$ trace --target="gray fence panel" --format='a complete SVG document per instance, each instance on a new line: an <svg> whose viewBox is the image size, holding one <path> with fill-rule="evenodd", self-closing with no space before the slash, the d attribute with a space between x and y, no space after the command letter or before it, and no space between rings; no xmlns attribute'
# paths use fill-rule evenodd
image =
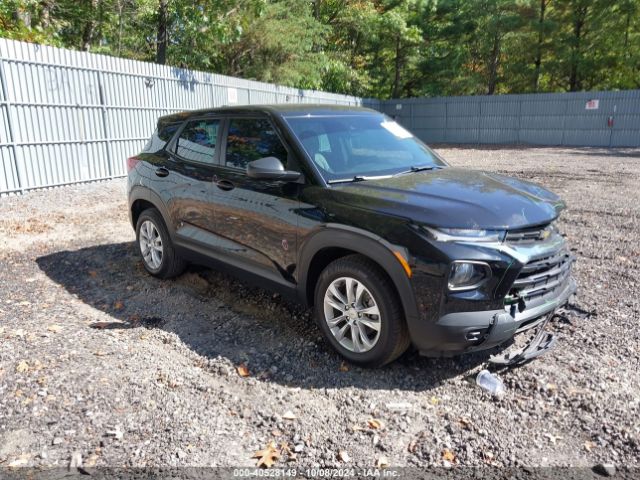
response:
<svg viewBox="0 0 640 480"><path fill-rule="evenodd" d="M37 188L110 178L126 175L126 158L140 151L155 127L158 117L174 112L234 104L301 103L323 103L380 107L380 101L323 92L297 89L191 70L8 40L0 39L0 145L0 195Z"/></svg>
<svg viewBox="0 0 640 480"><path fill-rule="evenodd" d="M589 92L434 98L421 98L383 101L379 110L392 116L426 142L442 143L519 144L617 147L640 147L640 90L617 92ZM597 108L587 109L587 103L591 100L597 100Z"/></svg>

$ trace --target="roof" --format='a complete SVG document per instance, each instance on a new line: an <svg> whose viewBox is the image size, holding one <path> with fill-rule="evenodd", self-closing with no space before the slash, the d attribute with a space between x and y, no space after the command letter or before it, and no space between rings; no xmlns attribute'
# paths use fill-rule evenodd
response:
<svg viewBox="0 0 640 480"><path fill-rule="evenodd" d="M325 104L273 104L271 105L256 105L228 106L215 108L186 111L168 115L161 117L161 122L167 122L182 121L192 117L218 114L249 113L265 113L283 117L308 116L340 116L370 114L376 114L381 115L378 111L363 107Z"/></svg>

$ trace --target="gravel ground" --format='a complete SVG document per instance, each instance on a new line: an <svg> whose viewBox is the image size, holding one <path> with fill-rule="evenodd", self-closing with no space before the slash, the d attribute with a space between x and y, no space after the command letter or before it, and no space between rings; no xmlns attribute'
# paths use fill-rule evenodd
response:
<svg viewBox="0 0 640 480"><path fill-rule="evenodd" d="M54 189L0 200L0 466L66 467L81 458L85 466L137 467L208 466L255 467L254 453L274 441L280 456L274 467L418 467L463 466L535 467L552 466L592 467L604 463L614 464L621 476L640 464L640 345L638 280L640 271L640 150L523 148L481 149L451 147L438 149L454 165L506 173L537 182L561 194L570 206L559 222L578 258L574 273L580 288L575 311L590 312L586 317L572 313L554 319L552 327L561 336L557 349L523 367L497 372L507 387L503 398L493 398L474 384L474 377L485 364L485 354L449 359L426 359L411 351L384 369L366 370L343 363L321 338L307 311L263 290L251 287L211 270L193 267L175 281L158 281L145 273L133 245L134 235L127 219L123 180Z"/></svg>

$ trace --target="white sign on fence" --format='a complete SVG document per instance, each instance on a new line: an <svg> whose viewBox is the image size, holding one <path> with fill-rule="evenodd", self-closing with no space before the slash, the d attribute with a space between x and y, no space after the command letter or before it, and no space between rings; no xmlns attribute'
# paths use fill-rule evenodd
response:
<svg viewBox="0 0 640 480"><path fill-rule="evenodd" d="M597 99L594 99L587 101L585 107L586 110L595 110L599 109L599 100Z"/></svg>
<svg viewBox="0 0 640 480"><path fill-rule="evenodd" d="M228 99L228 103L231 104L237 104L238 102L238 91L237 89L232 87L228 87L227 89Z"/></svg>

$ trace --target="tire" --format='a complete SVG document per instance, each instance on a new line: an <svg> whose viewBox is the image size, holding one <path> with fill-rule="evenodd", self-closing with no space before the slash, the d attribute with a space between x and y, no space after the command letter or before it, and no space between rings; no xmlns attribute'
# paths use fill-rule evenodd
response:
<svg viewBox="0 0 640 480"><path fill-rule="evenodd" d="M139 217L136 226L136 244L146 270L153 276L163 279L167 279L175 277L181 274L186 267L186 263L183 259L179 257L172 243L168 230L162 217L159 211L154 208L150 208L143 211ZM160 240L155 240L154 244L161 249L159 253L156 247L155 252L143 251L143 244L149 245L148 237Z"/></svg>
<svg viewBox="0 0 640 480"><path fill-rule="evenodd" d="M328 265L321 274L317 282L314 300L314 316L319 327L327 340L335 350L352 363L366 367L377 367L382 366L398 358L409 346L410 340L402 308L394 286L384 271L373 261L361 255L350 255L338 259ZM350 298L356 302L349 303L348 284L354 293ZM338 305L344 310L338 310Z"/></svg>

